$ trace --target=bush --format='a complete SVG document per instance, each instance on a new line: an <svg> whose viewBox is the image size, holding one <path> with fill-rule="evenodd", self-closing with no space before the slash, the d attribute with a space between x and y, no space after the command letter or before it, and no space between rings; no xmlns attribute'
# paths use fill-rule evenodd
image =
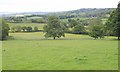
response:
<svg viewBox="0 0 120 72"><path fill-rule="evenodd" d="M26 28L27 32L32 32L32 28L33 27L29 26Z"/></svg>
<svg viewBox="0 0 120 72"><path fill-rule="evenodd" d="M38 27L34 27L34 31L38 31Z"/></svg>

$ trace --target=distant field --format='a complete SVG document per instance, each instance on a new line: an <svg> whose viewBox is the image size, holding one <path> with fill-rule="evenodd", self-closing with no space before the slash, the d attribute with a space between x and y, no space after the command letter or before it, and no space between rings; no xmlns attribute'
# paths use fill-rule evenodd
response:
<svg viewBox="0 0 120 72"><path fill-rule="evenodd" d="M26 19L38 19L43 17L39 17L35 16L37 17L29 17Z"/></svg>
<svg viewBox="0 0 120 72"><path fill-rule="evenodd" d="M99 40L94 40L90 37L86 35L67 34L65 38L61 38L56 40L49 39L45 39L42 32L34 32L30 33L10 33L11 36L15 36L13 40L3 41L3 50L6 50L4 51L3 52L3 70L72 70L70 69L75 70L117 70L118 68L118 41L113 39L116 39L116 37L109 37L102 40L98 39Z"/></svg>
<svg viewBox="0 0 120 72"><path fill-rule="evenodd" d="M37 27L38 27L39 30L43 30L43 26L46 24L41 23L43 24L39 23L8 23L10 27L10 28L14 26L22 26L20 27L25 26L31 26L32 28Z"/></svg>

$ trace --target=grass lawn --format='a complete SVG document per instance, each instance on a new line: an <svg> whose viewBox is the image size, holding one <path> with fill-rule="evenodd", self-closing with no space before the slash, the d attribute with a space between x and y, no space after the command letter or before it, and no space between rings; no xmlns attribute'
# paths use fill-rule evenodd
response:
<svg viewBox="0 0 120 72"><path fill-rule="evenodd" d="M46 39L43 37L43 33L39 32L35 32L30 33L12 33L9 35L14 36L15 39L13 40L3 41L2 43L4 44L2 45L3 51L3 70L117 70L118 68L118 41L113 39L116 37L110 37L100 40L101 39L95 40L86 35L82 35L68 34L67 33L65 38L58 39L56 40L52 40L52 38L48 39Z"/></svg>

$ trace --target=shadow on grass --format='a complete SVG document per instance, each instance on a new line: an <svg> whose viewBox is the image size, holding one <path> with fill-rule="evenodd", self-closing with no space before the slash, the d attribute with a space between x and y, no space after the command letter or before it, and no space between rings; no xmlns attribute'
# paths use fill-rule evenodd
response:
<svg viewBox="0 0 120 72"><path fill-rule="evenodd" d="M9 36L8 39L9 40L29 40L27 41L33 40L37 40L35 41L40 40L95 40L102 41L100 40L109 41L120 41L118 39L114 37L115 38L109 38L107 37L103 38L99 39L101 38L95 39L91 37L87 37L83 38L79 37L80 38L74 38L64 37L53 39L52 37L48 38L43 37L37 38L30 38L32 39L28 38L29 39L25 38L18 38L18 39L13 36ZM29 33L29 32L28 31L28 33Z"/></svg>
<svg viewBox="0 0 120 72"><path fill-rule="evenodd" d="M119 41L115 38L113 38L105 39L107 38L103 39L99 39L87 38L55 38L57 39L49 38L42 38L30 39L17 39L11 36L10 35L9 40L25 40L29 41L34 40L38 41L41 40L87 40L85 41L90 40L97 41L95 40L100 41L104 41L102 40L107 41Z"/></svg>

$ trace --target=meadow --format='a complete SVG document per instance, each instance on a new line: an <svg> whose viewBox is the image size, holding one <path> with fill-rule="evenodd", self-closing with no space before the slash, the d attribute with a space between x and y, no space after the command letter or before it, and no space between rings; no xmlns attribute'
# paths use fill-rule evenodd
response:
<svg viewBox="0 0 120 72"><path fill-rule="evenodd" d="M10 36L14 36L14 38L11 38L11 40L4 41L2 42L3 58L2 57L3 63L2 61L3 65L2 66L3 70L117 70L118 68L118 42L116 37L106 37L103 39L99 39L95 40L90 37L87 35L70 34L66 34L66 36L64 39L63 37L59 39L53 40L52 38L46 39L44 37L44 33L42 32L33 32L29 33L10 33Z"/></svg>
<svg viewBox="0 0 120 72"><path fill-rule="evenodd" d="M0 71L2 71L2 42L0 40Z"/></svg>

